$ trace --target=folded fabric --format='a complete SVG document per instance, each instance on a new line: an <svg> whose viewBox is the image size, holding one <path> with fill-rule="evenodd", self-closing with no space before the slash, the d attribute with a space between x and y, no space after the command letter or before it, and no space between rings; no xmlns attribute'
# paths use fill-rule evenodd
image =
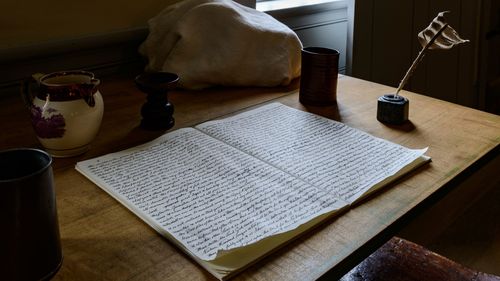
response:
<svg viewBox="0 0 500 281"><path fill-rule="evenodd" d="M197 89L218 85L229 86L271 86L286 85L300 75L300 53L302 45L296 34L292 30L269 15L228 0L187 0L167 7L155 17L149 20L149 35L140 47L139 52L148 58L147 71L161 71L177 73L180 77L180 86L184 88Z"/></svg>

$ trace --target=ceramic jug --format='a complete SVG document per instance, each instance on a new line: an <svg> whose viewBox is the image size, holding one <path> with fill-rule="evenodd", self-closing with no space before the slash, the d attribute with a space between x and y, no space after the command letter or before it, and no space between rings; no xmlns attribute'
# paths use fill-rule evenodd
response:
<svg viewBox="0 0 500 281"><path fill-rule="evenodd" d="M90 148L90 144L97 134L102 120L104 106L102 97L97 87L101 83L91 72L75 70L56 72L44 75L39 74L32 77L37 81L38 91L33 90L30 83L26 81L24 85L23 96L31 114L31 121L38 139L44 148L54 157L70 157L84 153Z"/></svg>

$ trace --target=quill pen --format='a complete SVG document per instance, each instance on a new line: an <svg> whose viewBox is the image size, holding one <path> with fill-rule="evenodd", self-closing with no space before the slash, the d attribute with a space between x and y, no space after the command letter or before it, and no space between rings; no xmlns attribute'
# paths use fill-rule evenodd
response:
<svg viewBox="0 0 500 281"><path fill-rule="evenodd" d="M444 15L448 11L440 12L433 20L428 27L423 30L417 35L422 48L417 57L413 62L398 87L395 95L398 96L399 91L402 89L424 56L426 51L430 49L450 49L454 46L462 43L469 42L469 40L462 39L458 34L446 21Z"/></svg>

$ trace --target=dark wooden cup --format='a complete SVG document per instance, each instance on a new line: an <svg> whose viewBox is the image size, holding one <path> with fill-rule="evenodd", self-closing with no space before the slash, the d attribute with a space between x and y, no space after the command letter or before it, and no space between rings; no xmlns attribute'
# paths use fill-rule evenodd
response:
<svg viewBox="0 0 500 281"><path fill-rule="evenodd" d="M321 106L326 105L331 105L336 103L337 85L338 76L339 52L336 50L319 47L310 47L302 49L301 75L299 95L299 99L301 103L309 105L317 105Z"/></svg>

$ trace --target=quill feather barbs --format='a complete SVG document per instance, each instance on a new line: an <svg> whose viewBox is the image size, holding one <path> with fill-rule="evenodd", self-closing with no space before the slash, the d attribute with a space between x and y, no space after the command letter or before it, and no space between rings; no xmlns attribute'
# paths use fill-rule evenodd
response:
<svg viewBox="0 0 500 281"><path fill-rule="evenodd" d="M418 39L422 47L422 49L406 73L403 79L400 83L396 92L396 97L407 82L410 76L412 75L418 64L422 59L428 49L443 49L445 50L450 49L454 46L462 43L469 42L469 40L462 39L458 34L446 21L444 15L446 12L440 12L433 20L427 28L421 31L418 35Z"/></svg>
<svg viewBox="0 0 500 281"><path fill-rule="evenodd" d="M425 48L427 44L429 44L428 49L451 49L452 47L461 43L469 42L469 40L465 40L461 38L458 34L446 21L444 17L445 12L440 12L427 28L423 30L418 34L418 38L421 46Z"/></svg>

